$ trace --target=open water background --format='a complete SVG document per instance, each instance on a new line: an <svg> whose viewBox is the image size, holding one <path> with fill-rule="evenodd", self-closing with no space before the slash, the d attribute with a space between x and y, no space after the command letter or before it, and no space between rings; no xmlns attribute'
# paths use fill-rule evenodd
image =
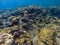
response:
<svg viewBox="0 0 60 45"><path fill-rule="evenodd" d="M19 7L23 7L31 5L36 5L44 7L53 6L60 6L60 0L0 0L0 9L9 9Z"/></svg>

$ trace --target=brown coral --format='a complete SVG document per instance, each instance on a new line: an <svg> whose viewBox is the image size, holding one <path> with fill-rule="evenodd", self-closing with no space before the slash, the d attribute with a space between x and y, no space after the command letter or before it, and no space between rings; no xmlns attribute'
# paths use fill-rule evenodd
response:
<svg viewBox="0 0 60 45"><path fill-rule="evenodd" d="M38 33L40 40L44 43L49 45L53 45L54 44L53 39L54 30L52 30L44 28L45 29L40 30L40 32Z"/></svg>

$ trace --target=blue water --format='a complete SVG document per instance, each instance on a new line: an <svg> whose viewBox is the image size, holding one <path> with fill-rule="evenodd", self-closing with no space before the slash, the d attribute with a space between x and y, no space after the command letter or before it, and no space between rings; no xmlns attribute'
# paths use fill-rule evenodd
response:
<svg viewBox="0 0 60 45"><path fill-rule="evenodd" d="M43 7L54 6L60 6L60 0L0 0L0 9L4 9L8 8L6 9L13 8L20 7L32 5L38 5Z"/></svg>

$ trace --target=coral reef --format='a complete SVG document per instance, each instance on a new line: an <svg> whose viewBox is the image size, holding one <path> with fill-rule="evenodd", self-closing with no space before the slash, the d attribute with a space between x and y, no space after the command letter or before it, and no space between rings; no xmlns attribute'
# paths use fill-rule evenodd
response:
<svg viewBox="0 0 60 45"><path fill-rule="evenodd" d="M39 6L27 6L29 7L22 8L18 8L10 10L6 10L0 11L1 12L3 13L0 13L0 45L60 45L59 40L60 42L60 20L59 16L60 18L59 14L60 16L60 11L59 7L53 7L43 8Z"/></svg>

